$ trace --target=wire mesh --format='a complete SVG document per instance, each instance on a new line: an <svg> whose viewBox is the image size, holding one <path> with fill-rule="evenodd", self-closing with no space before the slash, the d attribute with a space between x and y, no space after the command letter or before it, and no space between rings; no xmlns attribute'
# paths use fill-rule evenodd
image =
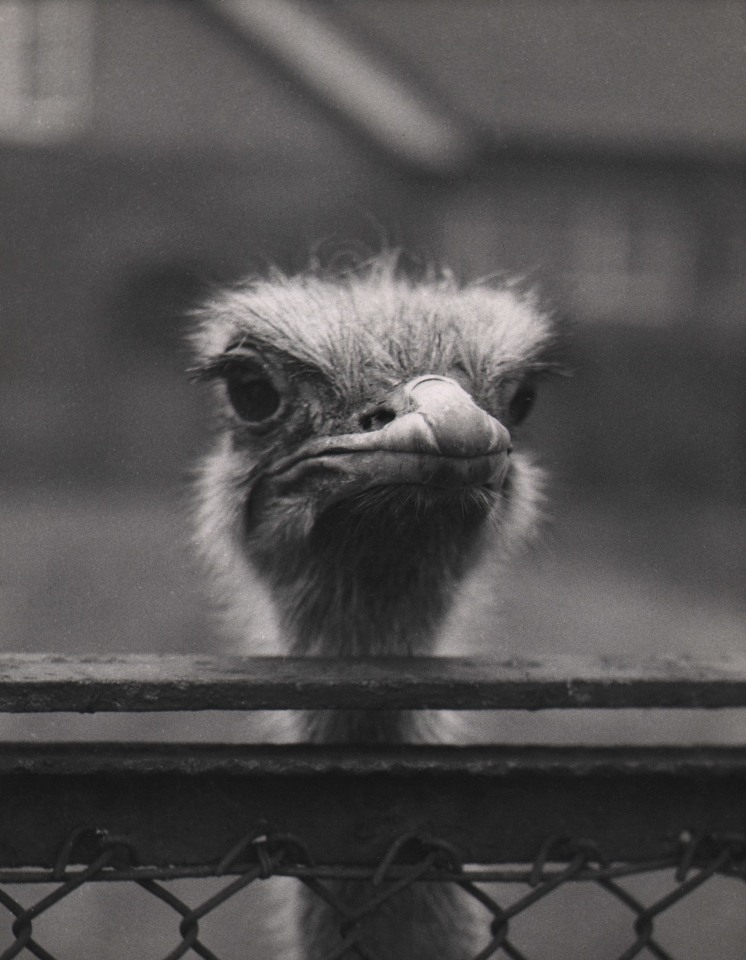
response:
<svg viewBox="0 0 746 960"><path fill-rule="evenodd" d="M77 829L62 847L53 870L9 869L0 871L0 906L6 911L12 942L0 954L0 960L31 954L42 960L63 960L54 943L44 942L34 931L46 914L84 885L106 881L135 885L158 901L173 916L174 942L162 960L194 955L211 960L227 960L227 955L213 951L202 934L201 924L227 902L239 898L252 886L280 877L292 877L333 909L338 924L338 944L318 960L338 960L356 957L366 960L387 960L368 939L366 921L411 887L422 884L454 885L480 905L484 920L483 947L468 960L507 957L517 960L540 960L513 932L516 922L568 887L592 887L628 917L628 937L622 949L608 955L610 960L628 960L640 956L677 960L679 956L660 941L656 928L666 913L718 876L735 885L746 915L746 837L682 834L670 857L635 863L609 863L600 844L590 839L548 836L531 864L491 867L463 864L458 851L447 839L406 833L394 839L378 864L354 866L316 863L301 837L267 830L261 823L214 863L195 867L155 868L138 864L138 852L127 838L91 828ZM186 877L213 878L220 883L205 899L190 905L178 891L178 882ZM364 882L370 893L352 909L339 894L340 881ZM648 902L629 888L629 881L651 873L662 878ZM45 893L30 905L22 906L17 890L26 884L45 884ZM698 945L696 955L725 955L721 929L716 943ZM90 851L92 843L98 854L87 864L79 864L81 845ZM577 950L582 951L582 936L592 925L589 917L577 927ZM250 919L244 931L233 931L236 943L249 936Z"/></svg>

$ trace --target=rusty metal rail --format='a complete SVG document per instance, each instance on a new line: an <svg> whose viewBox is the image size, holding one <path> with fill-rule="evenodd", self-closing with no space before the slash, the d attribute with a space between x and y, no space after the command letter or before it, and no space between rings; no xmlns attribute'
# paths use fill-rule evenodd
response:
<svg viewBox="0 0 746 960"><path fill-rule="evenodd" d="M346 659L261 657L256 658L167 655L89 656L20 655L0 654L0 712L113 712L296 709L511 709L530 710L562 708L705 708L746 707L746 658L717 660L590 658L559 656L498 662L464 658L404 658Z"/></svg>
<svg viewBox="0 0 746 960"><path fill-rule="evenodd" d="M67 836L93 825L108 835L128 837L143 865L185 869L219 860L224 849L259 822L271 821L283 832L302 834L327 864L374 864L392 839L390 825L397 823L396 834L428 832L451 838L469 863L528 862L547 836L604 837L606 858L629 861L672 856L681 835L746 837L746 747L539 747L473 746L323 747L307 745L144 744L98 743L0 744L0 823L13 824L12 834L0 837L0 870L34 866L51 869ZM107 712L363 708L376 709L713 708L746 706L746 662L653 660L642 663L562 657L502 662L438 658L344 660L183 656L92 656L0 655L0 712Z"/></svg>
<svg viewBox="0 0 746 960"><path fill-rule="evenodd" d="M92 826L107 837L126 837L137 864L160 868L180 868L177 875L200 875L199 866L218 863L230 848L263 822L269 830L302 837L316 864L376 865L396 834L447 837L465 863L531 863L548 836L603 838L603 855L610 861L666 860L678 854L682 833L716 840L746 836L746 747L728 748L356 747L204 745L200 744L139 745L95 744L0 744L0 823L13 828L0 830L0 871L29 865L53 870L69 836ZM75 850L84 863L95 856L93 833Z"/></svg>

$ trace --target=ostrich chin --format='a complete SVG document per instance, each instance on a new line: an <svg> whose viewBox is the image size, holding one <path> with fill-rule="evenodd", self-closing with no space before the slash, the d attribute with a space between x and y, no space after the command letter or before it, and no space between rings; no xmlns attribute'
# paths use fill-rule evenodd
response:
<svg viewBox="0 0 746 960"><path fill-rule="evenodd" d="M248 551L279 586L308 575L308 563L333 564L335 575L346 578L362 563L369 572L391 569L390 584L394 591L406 589L406 579L394 579L410 555L435 571L445 561L444 576L454 575L473 553L476 535L489 517L496 519L507 498L504 488L509 466L506 453L459 458L428 454L374 451L328 454L304 459L267 483L259 483L245 503L245 541ZM270 540L274 548L268 553L263 546ZM338 562L343 558L347 571Z"/></svg>

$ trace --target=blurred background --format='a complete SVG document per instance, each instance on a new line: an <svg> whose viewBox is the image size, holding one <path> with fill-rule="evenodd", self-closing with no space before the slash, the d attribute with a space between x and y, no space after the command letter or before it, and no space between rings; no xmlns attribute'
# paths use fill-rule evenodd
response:
<svg viewBox="0 0 746 960"><path fill-rule="evenodd" d="M746 28L741 0L297 0L0 0L0 637L5 651L101 652L224 651L189 544L190 472L207 443L209 419L204 388L188 382L187 312L212 286L273 264L297 270L315 256L328 263L392 246L406 249L415 261L448 264L465 277L508 276L535 287L571 329L565 358L574 375L547 386L525 435L552 474L551 516L544 544L499 583L483 579L475 591L502 595L500 616L470 609L454 628L468 633L477 652L501 655L564 652L718 657L744 654L744 328L746 180ZM583 739L744 742L746 724L737 712L685 717L585 714ZM490 732L513 740L578 739L578 720L565 713L500 718ZM5 736L110 735L116 718L6 719ZM112 956L109 939L136 936L129 919L88 888L100 955ZM729 922L744 938L742 906L716 892L718 938ZM188 735L240 737L242 728L213 721ZM141 736L173 734L168 718L141 718ZM668 935L684 954L692 930L674 924ZM600 926L593 958L611 934ZM546 922L548 943L558 928L555 914Z"/></svg>
<svg viewBox="0 0 746 960"><path fill-rule="evenodd" d="M553 476L547 542L501 586L503 614L474 615L468 625L483 651L727 655L743 651L744 513L744 360L746 81L744 6L735 0L461 0L294 1L286 0L0 0L0 221L2 225L0 365L0 632L5 650L96 651L199 651L221 649L189 547L189 472L206 443L209 421L205 391L187 380L186 315L211 286L275 264L291 269L400 245L416 260L448 264L465 277L505 275L534 286L570 327L566 360L574 375L547 386L526 434Z"/></svg>

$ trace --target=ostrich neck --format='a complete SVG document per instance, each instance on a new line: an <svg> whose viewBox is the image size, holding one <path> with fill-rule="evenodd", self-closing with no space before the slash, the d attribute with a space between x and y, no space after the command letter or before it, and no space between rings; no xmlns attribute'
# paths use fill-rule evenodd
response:
<svg viewBox="0 0 746 960"><path fill-rule="evenodd" d="M359 564L345 571L346 576L319 570L312 582L285 615L284 622L296 653L311 656L349 657L406 656L432 653L436 649L438 630L452 593L432 571L413 571L402 579L388 575L388 571L372 571ZM333 710L307 713L304 718L305 737L316 742L357 743L393 743L434 738L435 733L430 731L430 718L416 711L365 711Z"/></svg>
<svg viewBox="0 0 746 960"><path fill-rule="evenodd" d="M295 564L283 566L280 583L275 583L282 628L294 654L311 656L360 657L425 655L435 652L439 629L464 573L475 555L482 518L458 516L456 523L441 512L436 518L396 517L394 522L381 522L380 516L355 524L341 512L320 522ZM307 730L311 738L324 741L389 742L421 737L420 726L406 713L332 711L308 716Z"/></svg>
<svg viewBox="0 0 746 960"><path fill-rule="evenodd" d="M431 653L437 631L474 549L474 542L481 523L463 520L457 525L444 522L444 518L388 515L351 515L342 508L324 515L317 523L294 570L288 570L282 615L293 641L294 651L301 654L339 657L402 656Z"/></svg>
<svg viewBox="0 0 746 960"><path fill-rule="evenodd" d="M305 655L344 657L389 656L406 656L430 653L433 648L438 627L451 598L453 584L440 564L425 563L421 557L400 555L387 564L361 553L350 556L343 554L329 562L330 557L320 558L311 576L303 579L298 591L292 591L284 617L293 641L294 652Z"/></svg>

